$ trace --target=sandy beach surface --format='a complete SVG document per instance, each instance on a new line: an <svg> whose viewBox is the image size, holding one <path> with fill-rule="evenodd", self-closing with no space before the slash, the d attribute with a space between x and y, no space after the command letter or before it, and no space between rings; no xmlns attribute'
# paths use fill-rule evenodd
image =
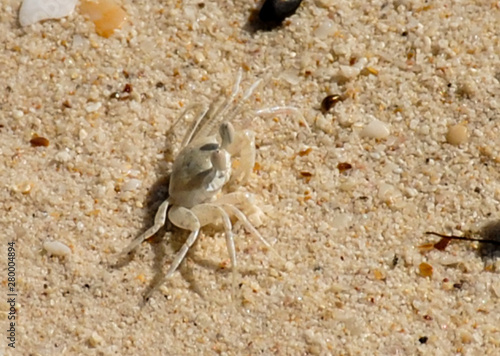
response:
<svg viewBox="0 0 500 356"><path fill-rule="evenodd" d="M425 235L426 230L462 236L500 218L500 1L360 1L307 0L278 27L271 29L254 24L257 1L121 1L128 20L108 39L96 33L96 25L82 14L80 2L69 16L21 27L18 19L20 0L0 1L0 212L1 244L0 355L500 355L500 252L491 245L453 241L442 251L432 246L440 237ZM231 265L221 224L205 226L178 271L143 303L143 297L165 273L188 233L169 224L153 238L141 244L133 256L117 264L117 255L136 237L152 225L156 209L167 194L167 178L192 115L167 134L174 121L188 105L213 103L229 95L240 70L242 92L262 78L263 84L245 101L238 95L241 111L229 119L236 129L250 129L255 133L256 163L247 183L226 185L224 192L251 192L262 214L250 214L250 221L283 259L279 258L236 219L232 219L238 264L237 291L233 301ZM8 242L15 248L15 314L9 305ZM295 107L283 113L257 115L255 111L278 106ZM15 315L15 349L9 346L10 315ZM327 107L321 103L330 94Z"/></svg>

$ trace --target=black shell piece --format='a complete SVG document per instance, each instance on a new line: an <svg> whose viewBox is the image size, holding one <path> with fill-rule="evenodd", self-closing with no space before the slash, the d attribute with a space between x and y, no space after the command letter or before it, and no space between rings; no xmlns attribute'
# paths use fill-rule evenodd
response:
<svg viewBox="0 0 500 356"><path fill-rule="evenodd" d="M339 102L342 101L342 96L338 94L327 95L322 101L321 106L321 111L324 113L328 112L331 109Z"/></svg>
<svg viewBox="0 0 500 356"><path fill-rule="evenodd" d="M259 18L262 22L269 23L280 23L286 18L294 14L297 9L300 5L303 0L266 0L261 8L259 12Z"/></svg>

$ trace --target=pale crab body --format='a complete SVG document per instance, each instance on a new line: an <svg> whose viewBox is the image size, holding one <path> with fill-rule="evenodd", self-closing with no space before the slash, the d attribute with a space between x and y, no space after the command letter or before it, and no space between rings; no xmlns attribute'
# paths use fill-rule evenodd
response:
<svg viewBox="0 0 500 356"><path fill-rule="evenodd" d="M238 93L241 76L241 71L230 97L217 107L213 104L208 107L201 105L194 105L185 110L176 123L185 118L186 112L192 109L198 109L193 123L186 133L181 149L173 163L169 186L169 197L159 207L154 220L154 225L135 239L131 243L122 253L127 254L134 250L145 240L152 236L165 224L167 217L173 225L191 232L186 241L177 253L169 269L157 286L173 275L196 240L202 227L212 223L223 223L227 247L233 270L233 298L235 291L235 287L237 262L230 216L234 216L253 235L274 252L271 246L250 222L245 212L258 216L262 211L255 205L253 195L242 190L223 194L222 189L230 180L241 184L249 178L255 163L255 138L253 132L248 130L235 131L231 123L226 120L225 116L234 117L239 111L239 106L233 103ZM247 99L260 82L260 80L251 86L243 96L243 100ZM238 157L239 163L232 176L232 157ZM276 108L272 108L269 112L275 113ZM146 298L154 291L152 287ZM264 115L268 111L261 111Z"/></svg>
<svg viewBox="0 0 500 356"><path fill-rule="evenodd" d="M169 193L169 200L172 205L179 205L188 208L192 208L193 206L213 200L223 187L229 180L231 173L231 155L224 149L223 149L215 137L213 136L190 144L179 152L178 158L174 162L170 178Z"/></svg>

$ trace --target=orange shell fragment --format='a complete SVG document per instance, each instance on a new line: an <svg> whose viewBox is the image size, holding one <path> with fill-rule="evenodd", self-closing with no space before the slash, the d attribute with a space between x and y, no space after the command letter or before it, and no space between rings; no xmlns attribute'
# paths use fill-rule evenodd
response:
<svg viewBox="0 0 500 356"><path fill-rule="evenodd" d="M423 262L419 265L419 272L420 276L425 277L432 277L433 272L433 268L430 264Z"/></svg>
<svg viewBox="0 0 500 356"><path fill-rule="evenodd" d="M127 18L127 15L123 8L113 0L83 0L80 6L80 12L94 22L97 34L103 37L108 38L112 35L116 29L120 29Z"/></svg>

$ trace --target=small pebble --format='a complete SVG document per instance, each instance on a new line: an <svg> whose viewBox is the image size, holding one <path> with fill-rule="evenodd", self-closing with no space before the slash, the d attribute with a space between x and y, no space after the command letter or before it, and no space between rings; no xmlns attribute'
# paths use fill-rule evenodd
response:
<svg viewBox="0 0 500 356"><path fill-rule="evenodd" d="M388 126L384 123L378 120L374 120L364 127L362 131L361 132L361 136L364 137L379 139L385 138L389 136L390 132Z"/></svg>
<svg viewBox="0 0 500 356"><path fill-rule="evenodd" d="M141 186L142 182L141 180L137 179L130 179L121 187L121 191L126 192L135 190Z"/></svg>
<svg viewBox="0 0 500 356"><path fill-rule="evenodd" d="M335 24L332 20L328 19L324 21L323 21L314 32L314 36L317 38L322 39L335 35L334 34L337 30Z"/></svg>
<svg viewBox="0 0 500 356"><path fill-rule="evenodd" d="M402 194L401 193L394 185L383 182L379 184L378 191L378 197L382 200L386 202L393 202L400 198Z"/></svg>
<svg viewBox="0 0 500 356"><path fill-rule="evenodd" d="M86 130L84 129L80 129L79 134L79 139L83 141L85 139L88 137L88 134Z"/></svg>
<svg viewBox="0 0 500 356"><path fill-rule="evenodd" d="M428 339L428 337L424 336L422 337L420 337L419 340L420 343L423 344L427 343Z"/></svg>
<svg viewBox="0 0 500 356"><path fill-rule="evenodd" d="M285 264L285 270L289 272L293 270L295 266L291 261L287 261Z"/></svg>
<svg viewBox="0 0 500 356"><path fill-rule="evenodd" d="M23 117L24 115L23 111L19 110L13 110L13 116L15 119L19 119Z"/></svg>
<svg viewBox="0 0 500 356"><path fill-rule="evenodd" d="M30 193L31 189L32 191L33 183L29 182L22 182L14 187L14 191L17 192L19 192L25 195Z"/></svg>
<svg viewBox="0 0 500 356"><path fill-rule="evenodd" d="M269 22L280 23L286 18L294 14L300 5L303 0L266 0L260 10L259 15L260 20L264 22Z"/></svg>
<svg viewBox="0 0 500 356"><path fill-rule="evenodd" d="M101 102L91 102L85 106L85 110L89 113L97 111L101 106L102 105Z"/></svg>
<svg viewBox="0 0 500 356"><path fill-rule="evenodd" d="M90 346L95 348L96 347L103 343L104 339L96 332L94 331L91 335L88 340Z"/></svg>
<svg viewBox="0 0 500 356"><path fill-rule="evenodd" d="M66 245L58 241L47 241L43 243L43 248L49 255L54 256L63 257L67 256L71 253L71 249Z"/></svg>
<svg viewBox="0 0 500 356"><path fill-rule="evenodd" d="M333 131L331 123L331 120L327 120L324 115L320 115L316 118L315 123L316 127L328 134L329 134Z"/></svg>
<svg viewBox="0 0 500 356"><path fill-rule="evenodd" d="M451 126L448 130L446 137L447 142L453 145L457 146L461 144L466 142L468 139L468 130L466 126L461 124L456 124L458 125Z"/></svg>
<svg viewBox="0 0 500 356"><path fill-rule="evenodd" d="M474 97L480 90L478 89L476 84L471 80L466 80L465 82L461 83L457 89L457 94L464 96L468 98Z"/></svg>
<svg viewBox="0 0 500 356"><path fill-rule="evenodd" d="M65 150L58 152L54 157L56 161L61 162L68 162L72 157L72 155L66 150Z"/></svg>
<svg viewBox="0 0 500 356"><path fill-rule="evenodd" d="M353 66L341 65L340 67L339 74L342 76L346 79L353 79L357 77L360 74L361 70L362 69L355 66Z"/></svg>

